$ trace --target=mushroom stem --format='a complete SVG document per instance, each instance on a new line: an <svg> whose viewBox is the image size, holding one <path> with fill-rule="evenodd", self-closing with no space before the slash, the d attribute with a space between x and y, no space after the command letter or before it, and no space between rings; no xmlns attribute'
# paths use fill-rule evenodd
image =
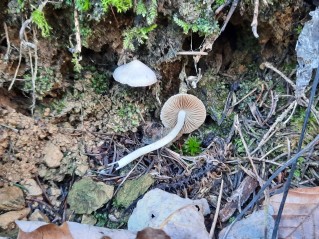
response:
<svg viewBox="0 0 319 239"><path fill-rule="evenodd" d="M148 153L158 149L164 146L174 140L181 130L183 128L186 116L186 112L184 110L180 110L178 114L177 122L173 129L164 137L158 141L155 142L151 144L138 149L127 155L121 159L117 162L118 166L116 169L117 170L125 166L137 158Z"/></svg>

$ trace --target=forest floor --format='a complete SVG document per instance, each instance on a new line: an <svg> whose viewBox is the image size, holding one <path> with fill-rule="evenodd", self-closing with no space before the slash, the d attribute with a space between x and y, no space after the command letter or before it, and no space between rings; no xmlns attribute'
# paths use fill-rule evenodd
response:
<svg viewBox="0 0 319 239"><path fill-rule="evenodd" d="M16 236L17 229L13 222L18 219L39 220L61 224L65 221L74 221L111 228L125 228L127 220L139 199L151 188L159 188L185 198L196 199L206 198L213 213L205 217L205 223L209 232L218 203L221 208L215 235L228 224L249 201L267 179L281 166L296 153L298 142L305 117L310 90L308 89L303 100L296 100L295 89L297 62L295 48L298 37L314 6L302 1L261 7L258 27L259 39L254 37L250 27L253 9L243 1L238 6L225 30L214 42L212 51L195 63L193 57L172 54L184 50L199 50L206 39L198 34L183 34L182 30L167 21L165 13L170 15L164 4L158 6L162 12L157 21L158 28L149 35L148 41L133 52L124 52L122 44L122 30L133 22L132 14L110 14L98 22L90 23L91 33L87 35L82 47L82 68L78 73L73 69L74 57L67 49L69 35L72 35L72 24L65 20L70 12L69 8L55 9L49 5L48 22L54 30L49 38L43 38L33 25L25 33L30 42L37 42L37 53L33 49L21 48L19 32L21 23L16 12L12 12L14 1L4 1L1 5L0 20L7 19L0 34L0 236ZM188 135L184 135L169 145L146 155L118 171L109 166L131 152L162 137L165 131L160 121L160 111L163 104L170 96L178 93L183 74L198 77L194 65L201 69L202 74L196 88L188 86L188 93L196 96L203 101L207 111L206 120L200 128ZM160 81L151 87L133 88L113 81L112 73L122 58L129 61L135 56L153 69ZM75 203L68 196L73 184L86 178L111 186L112 196L99 207L85 211L80 205L87 205L87 198L77 198ZM319 186L318 145L308 150L298 161L291 188ZM315 139L319 131L318 113L319 107L318 92L313 107L315 113L309 120L303 147ZM268 192L270 196L281 191L289 172L288 167L276 177ZM36 66L36 89L32 89L32 78ZM219 204L220 187L222 180L224 184ZM242 195L235 200L236 194L239 187ZM11 212L20 212L12 216Z"/></svg>

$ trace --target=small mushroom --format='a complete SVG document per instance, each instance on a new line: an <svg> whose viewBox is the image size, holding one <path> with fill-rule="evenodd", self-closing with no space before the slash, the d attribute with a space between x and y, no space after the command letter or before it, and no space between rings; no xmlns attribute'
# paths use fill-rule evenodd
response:
<svg viewBox="0 0 319 239"><path fill-rule="evenodd" d="M165 127L171 128L171 131L164 137L158 141L151 144L138 149L129 154L113 164L118 164L117 170L125 166L137 158L143 155L160 148L164 146L172 141L180 134L189 133L195 130L200 127L203 123L206 117L206 110L204 105L201 100L194 96L189 94L178 94L171 97L167 100L163 106L160 117Z"/></svg>
<svg viewBox="0 0 319 239"><path fill-rule="evenodd" d="M126 84L132 87L143 87L151 85L157 82L156 76L153 70L151 69L146 65L140 61L138 60L134 60L129 63L122 65L117 68L116 69L113 74L113 78L118 82L123 83L121 84Z"/></svg>

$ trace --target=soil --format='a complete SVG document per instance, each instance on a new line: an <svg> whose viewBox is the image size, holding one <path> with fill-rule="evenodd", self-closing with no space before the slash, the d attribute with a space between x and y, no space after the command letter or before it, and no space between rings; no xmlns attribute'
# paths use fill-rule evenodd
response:
<svg viewBox="0 0 319 239"><path fill-rule="evenodd" d="M5 0L0 2L0 21L6 24L0 26L0 188L22 185L23 180L35 179L44 192L41 196L32 197L24 190L26 206L32 209L29 215L38 208L52 221L61 223L65 220L81 221L81 215L71 215L67 203L67 193L75 181L87 176L117 187L134 166L136 162L117 172L106 166L118 160L127 153L159 138L163 130L160 120L161 106L169 97L180 92L180 74L185 67L186 76L197 76L192 57L176 55L179 51L198 50L205 39L202 35L195 33L184 34L182 29L171 20L179 10L180 3L192 1L158 1L157 28L150 33L145 43L136 47L135 51L123 50L123 31L137 24L138 19L132 10L119 14L114 9L97 20L86 21L85 14L81 15L82 27L90 30L89 34L82 35L81 72L74 71L74 57L69 49L74 45L73 9L71 5L48 4L44 9L45 16L52 29L49 37L43 37L40 30L33 23L24 33L29 42L37 42L37 51L20 45L19 31L23 20L30 16L31 1L27 1L21 10L16 0ZM301 27L310 18L308 14L315 7L311 1L272 1L266 6L261 0L258 19L258 40L254 37L250 26L253 16L253 3L244 0L239 3L227 26L214 43L212 51L201 57L197 65L203 75L195 88L188 86L188 91L202 100L207 110L207 117L200 129L179 139L165 149L146 155L127 179L133 179L150 172L155 180L154 186L194 199L206 197L214 212L221 178L225 178L222 207L241 182L245 175L253 172L242 140L233 126L235 116L239 115L241 127L247 144L252 152L266 133L293 100L294 91L275 71L259 68L263 62L270 62L295 82L296 57L295 48ZM298 106L289 123L281 127L254 157L269 161L296 148L306 106ZM155 70L159 83L150 87L134 88L117 83L111 75L118 63L137 58ZM318 167L317 147L298 168L300 175L294 179L294 186L303 185L314 186L319 184L318 177L310 172ZM195 162L186 166L181 163L183 159L189 160L183 147L189 136L196 136L202 144ZM134 205L124 210L108 204L93 214L98 215L106 212L125 218ZM273 163L256 164L262 178L266 180L277 166ZM319 131L319 123L311 118L311 125L304 142L310 142ZM31 77L36 55L37 62L36 92L31 89ZM227 6L216 18L221 26L231 7ZM126 227L122 224L105 221L99 220L101 226ZM2 236L11 231L12 227L6 230L0 229ZM34 93L36 97L35 107L31 107ZM270 152L274 147L284 144L281 148ZM278 178L277 187L285 180ZM215 162L214 166L209 165L211 160ZM281 157L278 164L286 159ZM281 175L284 179L288 171Z"/></svg>

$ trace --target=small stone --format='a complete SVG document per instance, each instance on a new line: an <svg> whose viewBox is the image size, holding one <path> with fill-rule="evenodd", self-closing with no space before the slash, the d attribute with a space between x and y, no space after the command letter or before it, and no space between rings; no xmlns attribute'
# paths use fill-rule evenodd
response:
<svg viewBox="0 0 319 239"><path fill-rule="evenodd" d="M43 115L46 117L49 116L50 112L50 108L45 108Z"/></svg>
<svg viewBox="0 0 319 239"><path fill-rule="evenodd" d="M30 215L29 220L32 221L41 221L45 222L50 223L50 221L48 217L38 209L35 209L33 213Z"/></svg>
<svg viewBox="0 0 319 239"><path fill-rule="evenodd" d="M22 180L22 184L28 191L27 195L28 194L30 196L38 196L42 195L42 190L34 179L27 179L23 181Z"/></svg>
<svg viewBox="0 0 319 239"><path fill-rule="evenodd" d="M25 202L22 190L20 188L13 186L9 187L3 188L0 189L0 211L3 210L3 211L16 210L23 209L25 204Z"/></svg>
<svg viewBox="0 0 319 239"><path fill-rule="evenodd" d="M137 179L131 180L126 181L123 186L119 191L117 194L115 199L116 205L121 206L126 208L127 207L131 205L139 196L144 194L153 183L154 181L152 177L148 174L147 174Z"/></svg>
<svg viewBox="0 0 319 239"><path fill-rule="evenodd" d="M94 225L96 224L97 220L93 215L88 214L84 214L82 217L81 223L83 224Z"/></svg>
<svg viewBox="0 0 319 239"><path fill-rule="evenodd" d="M24 208L24 209L17 211L11 211L0 215L0 228L5 229L6 229L11 225L9 224L13 224L15 220L18 220L23 218L27 216L30 211L30 209L28 208Z"/></svg>
<svg viewBox="0 0 319 239"><path fill-rule="evenodd" d="M68 201L71 210L78 214L89 214L101 207L110 200L112 196L114 191L114 187L110 185L106 185L105 183L101 182L96 182L89 178L84 178L79 181L75 183L69 193Z"/></svg>
<svg viewBox="0 0 319 239"><path fill-rule="evenodd" d="M55 168L61 165L60 164L60 163L63 157L63 155L59 147L55 145L50 142L48 142L45 147L43 151L44 157L43 159L46 164L49 168Z"/></svg>

